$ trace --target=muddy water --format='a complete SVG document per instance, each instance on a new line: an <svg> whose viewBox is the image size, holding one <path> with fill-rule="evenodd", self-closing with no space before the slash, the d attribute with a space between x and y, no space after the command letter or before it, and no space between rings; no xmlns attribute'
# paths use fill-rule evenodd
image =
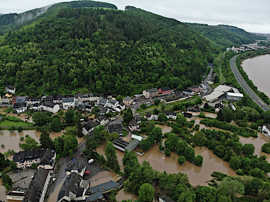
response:
<svg viewBox="0 0 270 202"><path fill-rule="evenodd" d="M164 125L157 125L155 126L161 128L163 134L168 133L172 131L172 128L168 126Z"/></svg>
<svg viewBox="0 0 270 202"><path fill-rule="evenodd" d="M6 197L6 192L5 188L2 184L2 180L0 178L0 200L5 201Z"/></svg>
<svg viewBox="0 0 270 202"><path fill-rule="evenodd" d="M202 167L198 167L188 162L181 166L178 163L178 155L173 153L172 153L170 157L166 157L164 154L159 151L159 147L156 145L142 156L138 156L138 159L141 164L144 161L148 161L154 169L161 172L165 171L168 173L176 173L181 172L186 174L189 178L190 183L194 186L201 185L207 185L207 181L211 179L212 172L217 171L222 172L232 176L236 173L230 168L228 163L219 158L211 151L206 148L195 148L195 153L203 156L204 160ZM116 150L117 156L121 169L123 169L122 158L123 160L124 153ZM102 146L97 149L97 153L104 154L104 146Z"/></svg>
<svg viewBox="0 0 270 202"><path fill-rule="evenodd" d="M259 90L263 92L268 96L270 97L270 87L269 89L270 82L269 78L270 72L270 55L262 55L264 56L260 56L243 61L242 66L244 70L247 74L250 79L254 82L255 86L257 86Z"/></svg>
<svg viewBox="0 0 270 202"><path fill-rule="evenodd" d="M195 153L203 156L204 160L202 167L198 167L188 162L187 162L182 166L179 165L177 161L179 156L173 153L172 153L170 157L166 157L165 155L160 152L158 146L155 146L143 156L139 158L139 162L143 162L144 160L149 162L154 169L162 172L165 171L168 173L176 173L181 172L187 174L190 182L193 186L202 185L207 185L207 181L211 179L212 172L217 171L222 172L229 175L235 175L234 171L229 167L229 164L216 156L211 151L206 148L195 148Z"/></svg>
<svg viewBox="0 0 270 202"><path fill-rule="evenodd" d="M268 161L270 162L270 154L267 154L263 152L261 152L261 149L262 145L268 142L270 142L270 138L260 133L258 133L258 137L256 138L249 137L251 138L240 137L240 142L243 144L253 144L255 148L255 154L259 156L265 155L266 156Z"/></svg>
<svg viewBox="0 0 270 202"><path fill-rule="evenodd" d="M15 151L16 152L20 151L21 150L19 146L20 143L23 143L20 140L21 137L26 137L24 136L28 135L37 141L39 141L39 136L41 135L37 132L32 130L28 131L23 131L20 133L17 131L0 130L0 144L5 146L3 148L1 145L0 150L1 153L6 152L10 149Z"/></svg>
<svg viewBox="0 0 270 202"><path fill-rule="evenodd" d="M138 199L139 198L135 195L124 191L124 189L121 190L117 193L116 198L117 201L128 200L132 200L134 201Z"/></svg>
<svg viewBox="0 0 270 202"><path fill-rule="evenodd" d="M64 183L65 179L65 177L64 177L60 184L57 185L54 189L53 193L51 193L47 201L50 202L56 202L58 199L58 195Z"/></svg>
<svg viewBox="0 0 270 202"><path fill-rule="evenodd" d="M96 175L91 178L90 180L91 186L96 186L107 182L113 180L111 181L116 181L117 179L117 175L112 172L108 171L103 171L101 172L100 172Z"/></svg>

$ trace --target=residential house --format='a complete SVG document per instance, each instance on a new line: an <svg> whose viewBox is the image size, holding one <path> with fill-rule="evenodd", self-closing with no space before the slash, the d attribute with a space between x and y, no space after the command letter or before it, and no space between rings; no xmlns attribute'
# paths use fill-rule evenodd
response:
<svg viewBox="0 0 270 202"><path fill-rule="evenodd" d="M53 150L47 149L43 156L41 157L40 162L38 168L42 168L48 170L53 170L55 165L56 156L56 152Z"/></svg>
<svg viewBox="0 0 270 202"><path fill-rule="evenodd" d="M104 183L93 187L89 187L87 191L86 190L86 195L87 195L91 196L92 194L99 193L105 194L110 192L114 190L116 190L120 188L120 184L116 182L112 181L109 181Z"/></svg>
<svg viewBox="0 0 270 202"><path fill-rule="evenodd" d="M183 94L186 96L193 96L195 94L192 90L188 89L187 89L183 91Z"/></svg>
<svg viewBox="0 0 270 202"><path fill-rule="evenodd" d="M265 124L262 128L262 131L264 135L270 137L270 126L268 123L266 126Z"/></svg>
<svg viewBox="0 0 270 202"><path fill-rule="evenodd" d="M158 90L159 94L164 95L171 95L173 92L173 90L172 90L167 87L162 87L164 88L159 88Z"/></svg>
<svg viewBox="0 0 270 202"><path fill-rule="evenodd" d="M71 108L75 108L75 98L73 97L66 97L68 98L64 98L62 99L63 107L64 110L67 110Z"/></svg>
<svg viewBox="0 0 270 202"><path fill-rule="evenodd" d="M83 181L82 176L74 172L72 173L66 177L65 181L59 193L57 202L64 202L75 201L84 200L84 194L89 187L89 184L83 183Z"/></svg>
<svg viewBox="0 0 270 202"><path fill-rule="evenodd" d="M49 150L41 149L36 149L32 150L24 151L17 152L19 153L14 154L13 159L17 166L17 168L28 168L32 166L34 164L41 164L41 158L42 160L44 155L48 155L45 153L49 152ZM45 162L53 162L55 159L55 157L51 155L49 156L53 158L50 160L43 161L42 167L48 167L52 164L48 164Z"/></svg>
<svg viewBox="0 0 270 202"><path fill-rule="evenodd" d="M37 98L29 97L26 99L26 102L27 106L32 106L36 104L40 104L41 100L42 99Z"/></svg>
<svg viewBox="0 0 270 202"><path fill-rule="evenodd" d="M184 117L188 118L192 118L193 115L191 114L193 113L183 112Z"/></svg>
<svg viewBox="0 0 270 202"><path fill-rule="evenodd" d="M23 103L16 103L13 105L13 109L15 110L17 114L25 112L27 110L27 106L25 102Z"/></svg>
<svg viewBox="0 0 270 202"><path fill-rule="evenodd" d="M24 198L23 202L44 202L48 187L50 179L50 174L49 170L43 169L44 168L39 168L35 174L32 180L28 190L25 195Z"/></svg>
<svg viewBox="0 0 270 202"><path fill-rule="evenodd" d="M53 96L43 96L41 99L42 102L48 102L53 103L54 99Z"/></svg>
<svg viewBox="0 0 270 202"><path fill-rule="evenodd" d="M132 98L128 96L129 97L125 97L123 100L123 102L125 106L129 106L132 105L133 101L133 99Z"/></svg>
<svg viewBox="0 0 270 202"><path fill-rule="evenodd" d="M104 107L105 107L108 101L107 99L101 97L97 102L97 105Z"/></svg>
<svg viewBox="0 0 270 202"><path fill-rule="evenodd" d="M176 120L177 118L177 113L173 112L166 112L166 116L169 120L170 119Z"/></svg>
<svg viewBox="0 0 270 202"><path fill-rule="evenodd" d="M9 98L5 97L0 97L0 107L10 107L11 106L11 102Z"/></svg>
<svg viewBox="0 0 270 202"><path fill-rule="evenodd" d="M63 96L61 95L55 95L57 96L53 96L53 103L56 104L60 104L58 105L62 104L63 100Z"/></svg>
<svg viewBox="0 0 270 202"><path fill-rule="evenodd" d="M108 125L108 132L111 133L118 133L121 137L123 134L123 127L122 123L112 123Z"/></svg>
<svg viewBox="0 0 270 202"><path fill-rule="evenodd" d="M159 92L157 88L151 88L153 89L145 90L143 92L144 97L148 99L151 98L158 96Z"/></svg>
<svg viewBox="0 0 270 202"><path fill-rule="evenodd" d="M90 134L95 128L95 127L99 125L97 122L90 120L83 126L82 130L82 134L85 135L85 136Z"/></svg>
<svg viewBox="0 0 270 202"><path fill-rule="evenodd" d="M6 199L8 202L11 201L15 202L16 201L20 202L24 200L25 192L23 191L18 191L14 190L16 191L9 191L6 195Z"/></svg>
<svg viewBox="0 0 270 202"><path fill-rule="evenodd" d="M11 94L15 94L16 90L17 89L13 86L6 86L5 89L6 92Z"/></svg>
<svg viewBox="0 0 270 202"><path fill-rule="evenodd" d="M81 102L88 102L86 101L91 102L95 102L99 100L99 97L92 94L78 94L77 97L78 101Z"/></svg>
<svg viewBox="0 0 270 202"><path fill-rule="evenodd" d="M45 102L41 104L40 108L44 111L51 112L51 113L55 113L59 112L60 108L59 104L55 104L52 102Z"/></svg>
<svg viewBox="0 0 270 202"><path fill-rule="evenodd" d="M137 115L138 116L135 116L129 124L129 130L132 131L139 131L140 127L141 119L141 117Z"/></svg>

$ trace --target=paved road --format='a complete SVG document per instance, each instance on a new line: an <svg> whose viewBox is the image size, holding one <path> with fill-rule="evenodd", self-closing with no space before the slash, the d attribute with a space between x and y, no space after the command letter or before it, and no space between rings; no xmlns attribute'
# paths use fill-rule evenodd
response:
<svg viewBox="0 0 270 202"><path fill-rule="evenodd" d="M234 74L235 77L237 81L243 89L248 96L259 106L260 106L263 111L267 111L270 110L269 106L263 102L261 98L252 90L244 79L238 69L236 64L236 60L238 56L234 56L230 61L230 65L231 69Z"/></svg>

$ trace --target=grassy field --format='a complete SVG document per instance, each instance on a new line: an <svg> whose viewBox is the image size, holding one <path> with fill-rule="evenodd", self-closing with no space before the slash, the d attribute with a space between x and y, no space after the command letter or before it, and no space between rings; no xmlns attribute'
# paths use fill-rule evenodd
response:
<svg viewBox="0 0 270 202"><path fill-rule="evenodd" d="M33 124L20 121L15 121L17 122L8 120L4 120L0 122L0 129L5 129L9 130L13 129L15 130L21 128L19 129L25 130L32 129L34 128Z"/></svg>
<svg viewBox="0 0 270 202"><path fill-rule="evenodd" d="M160 111L162 111L162 104L164 106L164 110L163 111L173 111L174 107L175 106L188 102L192 102L196 100L199 97L195 96L190 98L179 100L174 102L166 103L161 103L158 105L152 105L148 107L145 109L139 108L137 111L142 115L144 115L149 112L151 113L156 109Z"/></svg>

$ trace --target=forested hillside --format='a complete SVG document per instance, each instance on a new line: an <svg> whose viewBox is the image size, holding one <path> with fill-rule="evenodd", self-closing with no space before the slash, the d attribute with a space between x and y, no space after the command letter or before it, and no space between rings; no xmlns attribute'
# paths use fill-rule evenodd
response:
<svg viewBox="0 0 270 202"><path fill-rule="evenodd" d="M7 34L0 44L0 86L15 85L19 93L31 95L52 94L68 94L72 93L90 91L103 94L117 94L128 95L140 92L144 89L154 87L166 87L183 89L188 86L198 83L206 72L207 64L212 61L213 48L209 41L192 30L186 25L175 20L166 18L131 7L123 11L112 9L102 9L72 8L58 9L56 15L41 19L38 23Z"/></svg>
<svg viewBox="0 0 270 202"><path fill-rule="evenodd" d="M265 39L265 37L250 33L249 33L242 29L236 27L224 25L213 26L205 24L190 24L192 23L188 24L193 30L199 33L210 40L214 42L222 48L226 48L228 47L240 45L246 43L252 43L256 41L254 40Z"/></svg>
<svg viewBox="0 0 270 202"><path fill-rule="evenodd" d="M67 8L93 8L91 7L98 8L103 8L118 9L115 5L108 3L91 1L87 0L83 0L85 1L80 1L66 2L55 4L53 5L35 9L18 14L16 13L1 15L0 13L0 34L6 33L6 32L14 29L31 22L42 16L43 17L48 17L48 16L53 14L60 9Z"/></svg>

